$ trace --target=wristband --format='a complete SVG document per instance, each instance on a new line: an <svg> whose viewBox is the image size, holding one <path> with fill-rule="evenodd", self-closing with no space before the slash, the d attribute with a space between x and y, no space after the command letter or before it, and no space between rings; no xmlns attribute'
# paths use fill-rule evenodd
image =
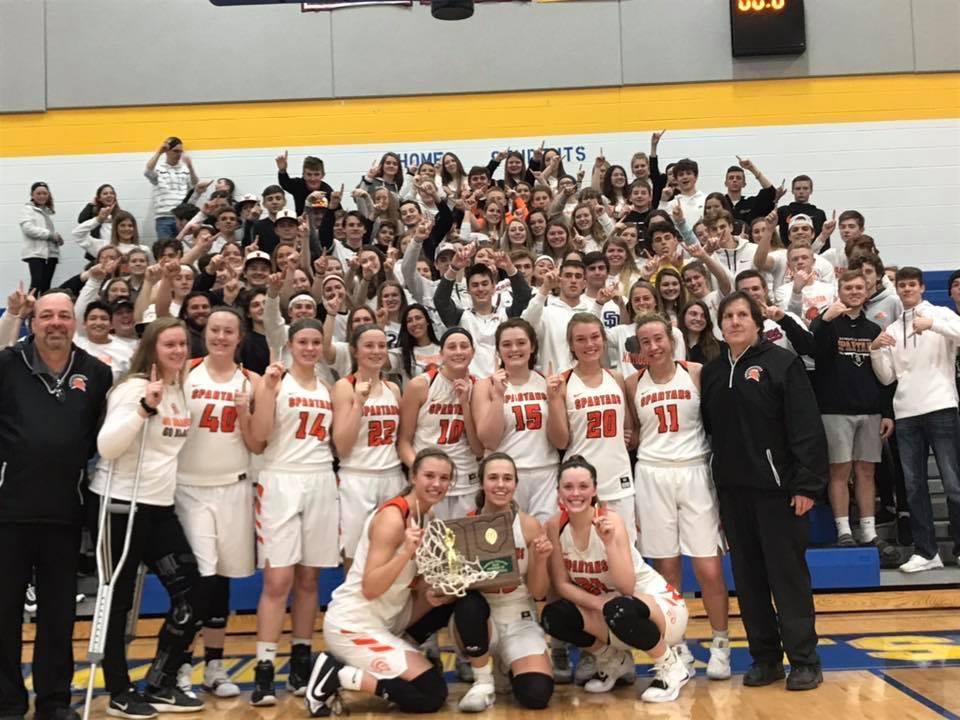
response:
<svg viewBox="0 0 960 720"><path fill-rule="evenodd" d="M158 410L148 404L145 397L141 397L139 403L142 409L150 416L154 416L158 414Z"/></svg>

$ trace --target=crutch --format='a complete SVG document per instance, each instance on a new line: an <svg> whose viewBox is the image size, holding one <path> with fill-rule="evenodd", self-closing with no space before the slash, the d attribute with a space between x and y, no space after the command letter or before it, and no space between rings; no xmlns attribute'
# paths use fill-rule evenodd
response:
<svg viewBox="0 0 960 720"><path fill-rule="evenodd" d="M128 614L127 619L125 637L125 642L128 648L131 643L136 637L137 626L142 603L145 578L147 569L146 565L140 563L138 567L137 575L134 588L134 594L131 608Z"/></svg>
<svg viewBox="0 0 960 720"><path fill-rule="evenodd" d="M89 674L82 720L89 720L97 666L103 659L115 583L125 564L130 546L135 516L149 417L143 424L130 502L128 506L117 505L114 509L118 514L127 513L128 519L122 552L115 566L112 560L111 546L110 499L115 463L111 460L99 509L98 534L96 544L98 587L88 649Z"/></svg>

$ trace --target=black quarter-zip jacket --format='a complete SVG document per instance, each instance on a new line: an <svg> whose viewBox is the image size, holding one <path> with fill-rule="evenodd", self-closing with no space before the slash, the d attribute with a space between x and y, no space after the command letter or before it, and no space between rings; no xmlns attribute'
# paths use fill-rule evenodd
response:
<svg viewBox="0 0 960 720"><path fill-rule="evenodd" d="M0 351L0 523L40 523L78 525L82 520L81 483L85 466L95 449L97 434L112 376L109 367L74 345L66 369L57 382L34 372L32 361L34 356L32 336L22 343Z"/></svg>
<svg viewBox="0 0 960 720"><path fill-rule="evenodd" d="M718 487L751 487L766 490L781 490L791 496L800 494L817 500L822 494L828 482L827 444L817 402L802 362L796 355L765 340L760 340L734 362L725 344L721 355L704 366L701 378L701 405L705 428L711 436L713 479Z"/></svg>

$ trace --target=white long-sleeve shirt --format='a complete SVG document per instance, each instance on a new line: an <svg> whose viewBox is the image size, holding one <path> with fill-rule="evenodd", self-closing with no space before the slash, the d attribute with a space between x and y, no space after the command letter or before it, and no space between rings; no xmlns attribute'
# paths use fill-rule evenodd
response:
<svg viewBox="0 0 960 720"><path fill-rule="evenodd" d="M566 333L570 318L577 312L589 312L596 303L585 295L581 295L578 304L572 307L560 299L536 292L521 316L535 328L539 341L539 349L537 369L543 372L548 371L551 361L555 372L560 372L574 366L574 360L569 348Z"/></svg>
<svg viewBox="0 0 960 720"><path fill-rule="evenodd" d="M884 384L898 383L893 401L894 416L898 420L958 406L958 396L955 381L955 363L960 340L960 317L948 309L924 301L913 308L904 310L903 314L884 330L896 340L895 346L871 351L872 367L878 379ZM917 316L934 319L932 329L917 334L912 327Z"/></svg>
<svg viewBox="0 0 960 720"><path fill-rule="evenodd" d="M156 415L146 419L140 415L140 399L144 397L148 380L144 378L133 378L115 386L108 396L106 417L98 435L97 444L101 457L89 489L103 496L111 460L114 464L110 494L111 498L130 502L136 473L143 425L148 422L137 501L141 503L156 506L173 506L176 483L177 456L186 439L191 420L182 388L179 384L166 386Z"/></svg>

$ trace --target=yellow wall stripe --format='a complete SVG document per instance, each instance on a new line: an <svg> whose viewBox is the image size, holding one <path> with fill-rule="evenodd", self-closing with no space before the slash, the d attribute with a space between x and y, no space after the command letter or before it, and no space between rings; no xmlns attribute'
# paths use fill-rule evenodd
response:
<svg viewBox="0 0 960 720"><path fill-rule="evenodd" d="M385 98L60 110L38 113L0 115L0 157L151 151L170 133L184 138L189 150L199 150L280 146L342 145L641 131L657 128L677 129L960 118L960 73L937 74L835 77L566 90Z"/></svg>

